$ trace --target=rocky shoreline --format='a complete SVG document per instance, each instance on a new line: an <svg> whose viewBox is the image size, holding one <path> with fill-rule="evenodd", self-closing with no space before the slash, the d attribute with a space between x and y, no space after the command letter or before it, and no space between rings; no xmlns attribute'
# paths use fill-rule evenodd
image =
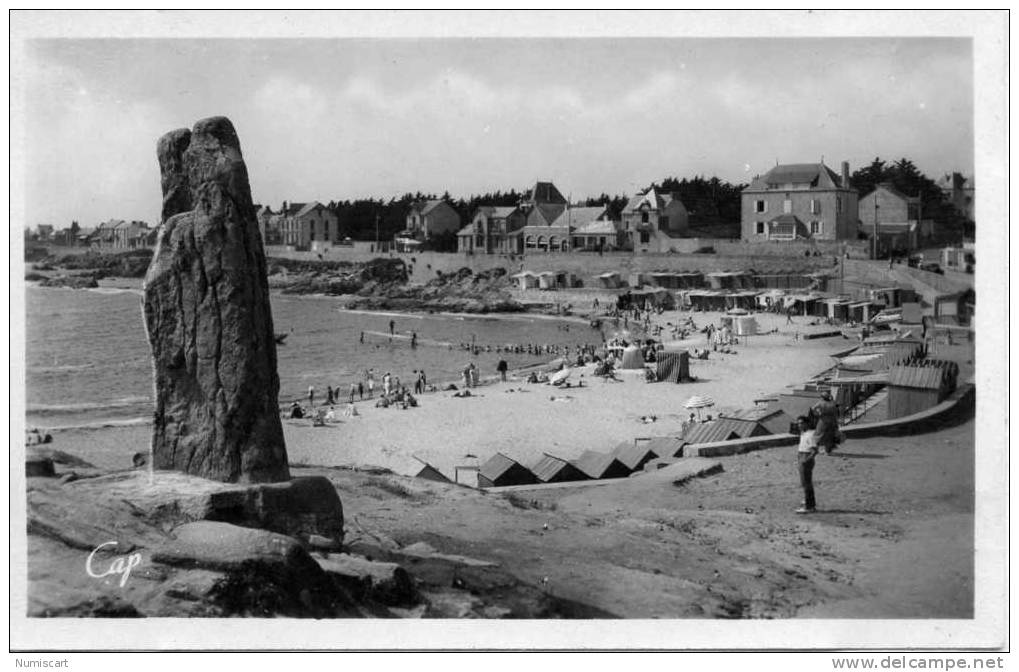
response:
<svg viewBox="0 0 1019 672"><path fill-rule="evenodd" d="M367 529L354 516L345 524L339 494L372 493L373 500L433 499L432 485L376 469L295 468L290 482L252 486L222 484L178 473L143 469L106 471L61 451L28 449L28 493L29 617L122 617L479 618L590 618L608 615L603 610L548 594L490 561L441 552L425 541L409 542ZM303 503L317 508L315 514L288 515Z"/></svg>
<svg viewBox="0 0 1019 672"><path fill-rule="evenodd" d="M299 261L271 257L267 261L269 289L283 294L349 296L348 306L353 309L428 312L454 312L476 314L525 312L529 307L514 300L509 293L510 281L504 268L476 273L467 268L448 274L441 274L424 285L409 284L409 270L402 259L377 258L365 263L326 261ZM51 255L31 265L24 278L45 287L96 288L99 280L112 277L143 278L152 254L148 249L114 254L92 252L79 255Z"/></svg>

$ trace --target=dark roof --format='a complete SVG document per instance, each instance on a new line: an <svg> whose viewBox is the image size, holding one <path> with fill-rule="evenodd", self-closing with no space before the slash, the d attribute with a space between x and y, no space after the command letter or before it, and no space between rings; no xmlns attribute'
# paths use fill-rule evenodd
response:
<svg viewBox="0 0 1019 672"><path fill-rule="evenodd" d="M638 445L651 451L660 457L682 457L682 449L688 442L679 437L653 437L645 441L638 441Z"/></svg>
<svg viewBox="0 0 1019 672"><path fill-rule="evenodd" d="M483 205L478 207L475 216L480 213L482 213L491 218L504 218L508 217L520 209L514 206L497 206Z"/></svg>
<svg viewBox="0 0 1019 672"><path fill-rule="evenodd" d="M535 204L560 204L566 206L567 200L555 186L552 182L546 182L538 181L528 194L526 201Z"/></svg>
<svg viewBox="0 0 1019 672"><path fill-rule="evenodd" d="M880 189L883 190L900 199L909 202L919 202L919 197L911 197L907 196L900 191L891 183L884 182L876 185L874 189L862 198L866 198L873 194Z"/></svg>
<svg viewBox="0 0 1019 672"><path fill-rule="evenodd" d="M682 201L678 192L660 192L653 188L641 194L637 194L631 198L623 210L624 213L633 212L637 210L646 203L650 210L660 210L664 208L674 201L678 202L682 205Z"/></svg>
<svg viewBox="0 0 1019 672"><path fill-rule="evenodd" d="M777 399L769 403L769 409L780 410L787 414L790 418L794 419L802 415L807 415L812 407L821 399L819 391L800 391L795 393L783 393L779 395Z"/></svg>
<svg viewBox="0 0 1019 672"><path fill-rule="evenodd" d="M485 477L494 482L507 471L515 466L520 466L518 462L506 456L501 453L497 452L479 468L479 475Z"/></svg>
<svg viewBox="0 0 1019 672"><path fill-rule="evenodd" d="M727 418L739 419L756 422L769 433L774 434L787 433L791 419L785 412L778 408L760 407L756 407L751 409L742 409L727 415Z"/></svg>
<svg viewBox="0 0 1019 672"><path fill-rule="evenodd" d="M538 479L543 482L550 482L556 480L585 480L589 477L567 461L551 455L544 454L543 458L530 469Z"/></svg>
<svg viewBox="0 0 1019 672"><path fill-rule="evenodd" d="M691 425L683 435L683 439L692 444L709 443L737 438L743 438L753 435L754 430L758 427L758 422L754 420L748 420L737 418L726 417L708 422Z"/></svg>
<svg viewBox="0 0 1019 672"><path fill-rule="evenodd" d="M559 216L552 224L556 226L569 226L578 227L589 224L596 221L606 214L606 206L597 206L595 207L583 207L567 208L562 211Z"/></svg>
<svg viewBox="0 0 1019 672"><path fill-rule="evenodd" d="M282 211L283 216L288 217L302 217L318 207L326 207L317 201L310 201L312 202L302 203L296 202L287 204L286 209Z"/></svg>
<svg viewBox="0 0 1019 672"><path fill-rule="evenodd" d="M822 163L806 163L804 164L793 164L777 165L762 176L755 178L746 190L752 192L778 188L787 184L808 185L813 189L829 190L847 188L842 183L840 176L831 169Z"/></svg>
<svg viewBox="0 0 1019 672"><path fill-rule="evenodd" d="M611 455L617 459L631 471L635 471L641 469L647 461L661 456L649 448L647 442L623 442L612 451Z"/></svg>
<svg viewBox="0 0 1019 672"><path fill-rule="evenodd" d="M942 367L934 366L895 366L890 369L888 376L888 384L892 386L926 389L940 389L946 377L946 372Z"/></svg>
<svg viewBox="0 0 1019 672"><path fill-rule="evenodd" d="M535 206L535 212L542 221L544 225L552 225L563 213L566 209L566 204L546 204L542 203ZM529 225L541 225L535 224L528 222Z"/></svg>
<svg viewBox="0 0 1019 672"><path fill-rule="evenodd" d="M611 454L588 450L570 463L590 477L596 479L607 477L623 476L628 475L632 471Z"/></svg>
<svg viewBox="0 0 1019 672"><path fill-rule="evenodd" d="M426 215L444 202L442 199L431 199L430 200L416 201L411 206L411 210L422 215Z"/></svg>

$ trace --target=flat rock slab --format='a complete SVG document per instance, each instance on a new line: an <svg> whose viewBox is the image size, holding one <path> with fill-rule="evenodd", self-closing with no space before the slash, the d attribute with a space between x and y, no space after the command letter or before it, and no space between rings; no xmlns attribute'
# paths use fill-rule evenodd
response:
<svg viewBox="0 0 1019 672"><path fill-rule="evenodd" d="M72 548L87 552L111 541L117 542L117 546L107 549L119 553L127 553L137 548L161 544L166 537L165 533L139 516L136 508L123 499L87 496L80 493L71 492L69 486L30 490L27 494L27 531L29 535L36 535L56 540Z"/></svg>
<svg viewBox="0 0 1019 672"><path fill-rule="evenodd" d="M26 448L26 457L43 458L50 459L53 463L73 467L92 469L96 469L95 465L64 451L42 446L31 446Z"/></svg>
<svg viewBox="0 0 1019 672"><path fill-rule="evenodd" d="M249 564L285 566L298 571L322 572L318 566L300 543L294 538L268 531L242 527L222 522L201 521L182 525L172 531L172 537L152 551L152 561L170 565L226 571L237 570Z"/></svg>
<svg viewBox="0 0 1019 672"><path fill-rule="evenodd" d="M647 482L651 480L668 481L676 485L681 485L690 479L714 474L723 471L721 461L700 457L685 457L678 459L673 463L634 479L637 482Z"/></svg>
<svg viewBox="0 0 1019 672"><path fill-rule="evenodd" d="M315 558L320 567L327 573L335 576L347 585L356 588L367 597L389 606L407 606L415 604L418 600L418 595L412 578L403 567L396 563L372 561L360 556L345 554L330 554L323 558Z"/></svg>
<svg viewBox="0 0 1019 672"><path fill-rule="evenodd" d="M129 471L70 483L65 486L70 491L90 494L112 500L123 500L138 508L151 521L166 529L185 523L206 520L262 529L308 540L312 535L342 543L344 532L343 507L335 488L327 478L319 476L302 477L279 483L247 484L229 484L171 471Z"/></svg>

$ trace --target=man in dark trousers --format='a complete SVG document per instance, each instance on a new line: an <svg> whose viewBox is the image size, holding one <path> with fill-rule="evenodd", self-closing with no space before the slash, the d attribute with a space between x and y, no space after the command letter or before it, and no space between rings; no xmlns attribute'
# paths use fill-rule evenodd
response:
<svg viewBox="0 0 1019 672"><path fill-rule="evenodd" d="M500 360L497 365L497 371L500 375L502 381L505 382L507 378L508 363L504 360Z"/></svg>
<svg viewBox="0 0 1019 672"><path fill-rule="evenodd" d="M812 477L818 448L815 439L815 431L811 429L810 417L801 416L796 420L800 436L797 454L799 476L804 495L804 499L800 507L795 510L797 514L808 514L816 512L816 503Z"/></svg>

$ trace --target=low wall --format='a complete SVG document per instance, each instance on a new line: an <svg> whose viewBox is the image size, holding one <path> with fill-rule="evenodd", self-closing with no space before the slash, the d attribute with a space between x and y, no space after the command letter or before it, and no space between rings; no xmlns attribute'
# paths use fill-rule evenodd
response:
<svg viewBox="0 0 1019 672"><path fill-rule="evenodd" d="M321 252L297 251L279 246L266 247L267 256L312 261L318 260L358 262L363 263L379 257L397 257L407 261L411 283L423 284L435 278L438 272L448 274L465 267L475 273L502 267L512 274L524 270L536 272L561 270L575 274L587 288L599 286L596 276L609 271L619 272L625 279L630 273L654 271L697 272L735 271L752 269L761 273L810 272L834 269L834 258L839 255L842 243L756 243L704 238L677 239L685 251L675 253L577 252L529 253L525 255L444 253L440 252L375 252L370 250L372 243L358 241L351 247L337 245ZM860 271L874 278L876 284L891 284L878 268L861 267ZM698 254L693 251L705 247L714 247L714 254ZM819 250L822 256L807 256L805 252ZM852 274L851 259L846 268L846 275Z"/></svg>
<svg viewBox="0 0 1019 672"><path fill-rule="evenodd" d="M842 428L847 440L867 438L877 436L898 436L925 433L954 422L972 413L975 406L975 385L965 383L946 400L931 408L912 415L879 422L846 425ZM684 456L716 457L734 455L767 448L795 445L799 436L791 434L777 434L735 440L684 446Z"/></svg>

